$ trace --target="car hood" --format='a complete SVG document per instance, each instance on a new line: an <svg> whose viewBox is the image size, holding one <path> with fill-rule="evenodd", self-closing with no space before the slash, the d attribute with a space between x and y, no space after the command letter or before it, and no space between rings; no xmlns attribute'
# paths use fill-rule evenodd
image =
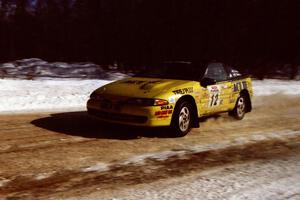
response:
<svg viewBox="0 0 300 200"><path fill-rule="evenodd" d="M152 78L132 77L134 78L129 78L117 81L106 85L96 90L95 93L100 94L106 94L113 95L130 97L149 98L153 98L160 94L164 92L170 91L178 89L181 85L185 85L190 82L194 81L184 80L162 79L156 78Z"/></svg>

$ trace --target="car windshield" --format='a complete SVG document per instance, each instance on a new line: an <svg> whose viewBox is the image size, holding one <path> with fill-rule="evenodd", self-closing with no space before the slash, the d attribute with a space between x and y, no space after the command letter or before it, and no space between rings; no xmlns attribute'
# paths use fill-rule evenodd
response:
<svg viewBox="0 0 300 200"><path fill-rule="evenodd" d="M197 65L193 63L189 62L164 62L164 63L152 66L147 66L145 70L140 73L136 74L135 77L157 78L169 79L188 80L194 80L199 81L203 75L205 71L204 64L199 64Z"/></svg>

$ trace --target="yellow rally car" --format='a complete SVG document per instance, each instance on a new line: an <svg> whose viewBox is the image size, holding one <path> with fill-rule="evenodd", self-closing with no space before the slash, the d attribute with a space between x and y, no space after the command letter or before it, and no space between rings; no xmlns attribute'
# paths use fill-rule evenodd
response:
<svg viewBox="0 0 300 200"><path fill-rule="evenodd" d="M184 136L194 127L199 127L199 118L201 117L223 112L228 112L237 119L242 119L246 113L251 111L252 84L250 76L242 76L239 72L224 64L219 62L202 63L180 62L165 63L161 66L154 67L146 73L122 80L116 81L101 87L96 90L91 94L87 104L88 113L104 121L123 124L154 127L159 126L171 126L173 136Z"/></svg>

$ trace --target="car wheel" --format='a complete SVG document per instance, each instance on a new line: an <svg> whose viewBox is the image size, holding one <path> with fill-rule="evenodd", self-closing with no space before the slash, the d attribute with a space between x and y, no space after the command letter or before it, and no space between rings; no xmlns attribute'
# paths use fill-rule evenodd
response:
<svg viewBox="0 0 300 200"><path fill-rule="evenodd" d="M190 131L192 123L193 118L192 116L192 112L191 105L187 102L183 101L185 102L181 102L178 107L176 107L173 115L171 127L172 133L173 136L178 137L182 137L184 136Z"/></svg>
<svg viewBox="0 0 300 200"><path fill-rule="evenodd" d="M236 118L236 119L240 120L244 118L246 112L247 104L247 100L245 96L244 95L240 95L242 96L238 97L235 107L229 114Z"/></svg>

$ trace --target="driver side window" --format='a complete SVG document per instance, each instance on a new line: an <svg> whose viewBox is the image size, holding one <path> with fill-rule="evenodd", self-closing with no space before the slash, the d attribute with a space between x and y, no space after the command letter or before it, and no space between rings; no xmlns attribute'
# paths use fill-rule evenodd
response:
<svg viewBox="0 0 300 200"><path fill-rule="evenodd" d="M208 78L216 80L217 82L224 81L227 79L227 74L224 68L222 63L212 63L208 64L204 77L204 78Z"/></svg>

